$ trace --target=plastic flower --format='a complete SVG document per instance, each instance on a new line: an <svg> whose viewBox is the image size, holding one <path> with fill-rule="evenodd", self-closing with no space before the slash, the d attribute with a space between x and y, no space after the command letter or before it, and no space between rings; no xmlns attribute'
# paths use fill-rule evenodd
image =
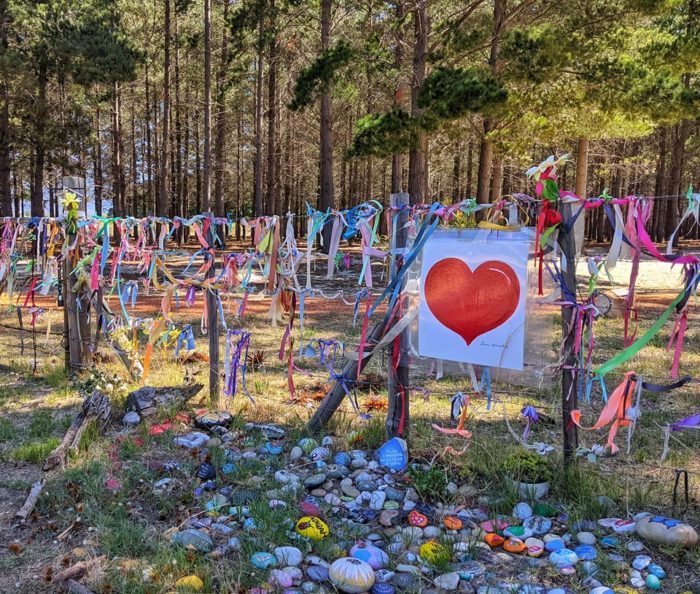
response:
<svg viewBox="0 0 700 594"><path fill-rule="evenodd" d="M536 182L540 182L543 179L551 179L556 180L556 173L557 167L567 161L569 156L568 154L565 154L560 157L556 158L552 155L538 165L527 170L526 175L530 178L534 178Z"/></svg>
<svg viewBox="0 0 700 594"><path fill-rule="evenodd" d="M79 201L77 195L73 192L69 191L65 191L64 197L62 200L62 204L65 210L78 210Z"/></svg>

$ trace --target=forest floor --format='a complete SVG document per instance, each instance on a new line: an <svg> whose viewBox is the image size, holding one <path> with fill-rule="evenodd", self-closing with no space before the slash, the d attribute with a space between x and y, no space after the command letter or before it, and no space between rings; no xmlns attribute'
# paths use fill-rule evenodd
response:
<svg viewBox="0 0 700 594"><path fill-rule="evenodd" d="M35 335L13 330L19 323L13 311L0 318L0 446L0 592L34 593L58 591L49 578L62 569L81 560L90 566L83 583L98 594L173 592L176 579L192 573L203 577L206 592L236 592L265 582L246 562L252 546L245 538L242 549L219 561L174 547L168 542L173 530L205 512L203 501L194 497L194 457L172 444L172 436L192 429L178 420L163 434L153 435L147 422L126 431L120 421L126 393L142 385L130 379L120 361L102 344L99 357L101 374L68 376L63 372L59 313L45 297L37 301L48 309ZM483 395L472 396L466 426L473 434L471 441L436 432L431 425L449 426L450 398L458 391L471 392L469 378L446 366L444 377L438 381L428 363L414 362L411 372L410 460L432 464L458 485L461 496L487 506L489 514L509 513L518 498L503 486L503 462L520 447L515 438L524 430L521 408L533 404L542 415L528 440L553 445L552 465L561 465L561 388L547 373L521 377L515 385L496 378L491 406ZM599 519L604 514L625 518L645 510L700 523L700 434L692 431L672 434L669 456L660 463L666 425L700 410L700 394L696 381L668 394L644 393L630 452L626 453L626 431L618 435L619 455L590 458L584 453L606 441L603 432L579 432L582 455L567 473L556 471L548 501L560 505L570 519ZM255 406L241 393L218 404L233 413L244 441L244 421L275 423L287 428L286 448L306 433L303 429L330 385L328 370L315 359L297 357L295 363L306 373L294 373L296 395L290 399L286 365L277 356L285 324L271 326L268 314L269 301L250 299L243 326L252 333L251 351L260 353L246 380ZM115 421L105 435L89 430L67 468L49 473L47 487L30 522L20 526L13 518L33 482L42 477L41 464L66 430L87 389L114 381ZM383 419L386 408L386 361L379 358L366 367L355 395L361 410L372 415L370 421L360 419L346 400L324 432L357 448L373 450L384 441ZM352 347L359 343L361 320L353 327L353 295L357 288L357 270L339 273L330 287L345 289L345 299L310 299L305 303L303 339L337 339ZM653 323L677 293L679 274L663 264L643 262L638 282L637 311L638 336ZM176 385L192 377L206 387L184 412L191 414L208 406L208 363L205 355L175 359L173 345L154 354L149 385ZM649 554L668 571L664 592L699 591L700 552L649 546ZM638 373L651 382L668 384L672 355L667 348L673 323L669 322L631 362ZM603 362L623 348L623 322L614 299L612 312L595 323L595 362ZM680 375L697 375L700 364L700 308L691 302ZM543 369L556 364L560 317L554 310L546 315L546 338L537 341ZM255 506L262 542L278 542L279 516L265 506ZM269 487L269 470L263 463L243 469L232 484ZM170 491L158 491L153 485L164 476L154 468L154 461L176 461L182 465ZM580 403L585 425L591 425L601 409L600 391L595 388L591 401ZM156 315L161 297L139 295L136 316ZM200 326L201 300L192 307L179 309L174 318ZM605 584L622 584L626 580L613 563L601 563ZM614 282L625 288L630 264L621 261L613 273ZM682 482L675 494L676 469L688 470L687 502ZM318 555L330 555L332 539L313 545ZM597 498L604 494L614 502L613 510L603 510ZM577 576L568 582L570 590L588 592ZM610 391L622 375L613 372L606 378ZM543 584L557 582L546 570L537 577ZM323 286L323 265L319 265L314 286ZM587 286L586 266L578 269L581 286ZM197 352L206 353L206 338L197 338ZM157 420L174 419L175 411L161 411ZM226 311L235 311L237 303L223 303ZM281 468L281 457L271 468ZM294 331L298 348L299 326Z"/></svg>

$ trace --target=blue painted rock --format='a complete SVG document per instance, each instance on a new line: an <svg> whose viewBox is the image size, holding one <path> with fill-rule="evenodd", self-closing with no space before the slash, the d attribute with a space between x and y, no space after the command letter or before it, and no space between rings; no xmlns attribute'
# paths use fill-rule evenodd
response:
<svg viewBox="0 0 700 594"><path fill-rule="evenodd" d="M405 440L395 437L382 444L377 453L379 464L387 468L400 472L404 470L408 463L408 448Z"/></svg>
<svg viewBox="0 0 700 594"><path fill-rule="evenodd" d="M644 570L652 561L651 557L644 555L637 555L632 562L632 567L640 571Z"/></svg>
<svg viewBox="0 0 700 594"><path fill-rule="evenodd" d="M329 449L323 446L314 448L309 454L309 457L314 461L324 461L329 458L331 453Z"/></svg>
<svg viewBox="0 0 700 594"><path fill-rule="evenodd" d="M652 590L661 590L661 582L658 577L650 573L646 578L645 583L646 587Z"/></svg>
<svg viewBox="0 0 700 594"><path fill-rule="evenodd" d="M667 575L665 570L659 565L654 563L650 563L647 568L647 571L655 576L660 579L664 579Z"/></svg>
<svg viewBox="0 0 700 594"><path fill-rule="evenodd" d="M387 583L376 583L372 586L371 593L374 594L394 594L396 590L391 584Z"/></svg>
<svg viewBox="0 0 700 594"><path fill-rule="evenodd" d="M566 546L562 539L558 538L551 540L545 544L545 550L548 552L555 552L560 550L564 550Z"/></svg>
<svg viewBox="0 0 700 594"><path fill-rule="evenodd" d="M578 545L574 550L579 559L584 560L591 561L597 558L597 551L593 546L589 545Z"/></svg>
<svg viewBox="0 0 700 594"><path fill-rule="evenodd" d="M264 448L267 453L271 455L279 455L284 451L282 446L272 442L266 442Z"/></svg>
<svg viewBox="0 0 700 594"><path fill-rule="evenodd" d="M571 566L575 565L578 561L578 556L573 550L562 548L563 549L556 550L550 554L549 559L550 564L557 566Z"/></svg>
<svg viewBox="0 0 700 594"><path fill-rule="evenodd" d="M636 528L639 536L648 541L669 546L674 546L678 545L688 548L694 547L698 542L698 535L695 529L691 526L677 520L660 516L648 515L638 520Z"/></svg>
<svg viewBox="0 0 700 594"><path fill-rule="evenodd" d="M277 565L277 558L272 553L266 552L256 552L251 556L250 561L255 568L263 570L273 567Z"/></svg>
<svg viewBox="0 0 700 594"><path fill-rule="evenodd" d="M327 567L319 565L313 565L308 567L306 571L308 577L313 581L318 583L327 581L329 576L329 572Z"/></svg>
<svg viewBox="0 0 700 594"><path fill-rule="evenodd" d="M614 536L604 536L600 541L601 545L605 547L614 548L618 547L621 544L618 538Z"/></svg>

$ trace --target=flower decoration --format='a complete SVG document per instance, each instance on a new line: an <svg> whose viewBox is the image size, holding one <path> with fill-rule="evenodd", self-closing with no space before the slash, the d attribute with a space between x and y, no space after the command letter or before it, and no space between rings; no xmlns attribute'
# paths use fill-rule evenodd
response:
<svg viewBox="0 0 700 594"><path fill-rule="evenodd" d="M62 202L64 209L66 212L66 234L73 235L77 233L78 213L79 200L76 194L72 191L66 190Z"/></svg>
<svg viewBox="0 0 700 594"><path fill-rule="evenodd" d="M535 190L537 197L543 197L548 200L555 201L559 199L559 192L557 184L557 167L568 161L569 155L565 154L557 158L552 155L538 165L531 168L526 172L528 178L534 179L537 183Z"/></svg>

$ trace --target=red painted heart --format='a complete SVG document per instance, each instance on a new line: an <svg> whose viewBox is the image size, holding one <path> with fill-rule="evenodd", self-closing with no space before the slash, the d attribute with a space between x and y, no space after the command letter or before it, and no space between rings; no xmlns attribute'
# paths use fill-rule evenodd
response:
<svg viewBox="0 0 700 594"><path fill-rule="evenodd" d="M461 260L456 258L447 258L439 261L430 268L424 284L425 297L430 310L440 323L459 335L470 345L476 338L500 326L511 317L518 305L520 297L520 284L517 276L513 269L505 263L497 261L485 261L473 271Z"/></svg>

